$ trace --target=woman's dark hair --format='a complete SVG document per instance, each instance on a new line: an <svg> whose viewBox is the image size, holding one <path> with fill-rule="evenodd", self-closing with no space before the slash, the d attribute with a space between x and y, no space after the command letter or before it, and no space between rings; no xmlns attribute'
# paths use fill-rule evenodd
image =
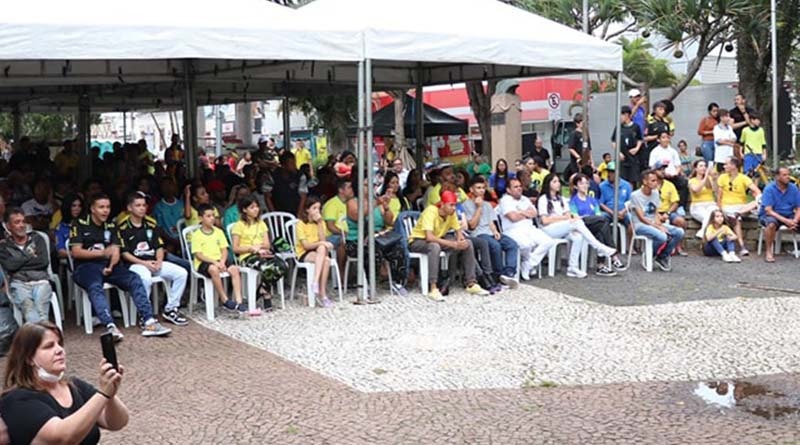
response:
<svg viewBox="0 0 800 445"><path fill-rule="evenodd" d="M719 106L717 103L713 102L712 102L708 105L707 110L709 112L711 112L713 108L719 108Z"/></svg>
<svg viewBox="0 0 800 445"><path fill-rule="evenodd" d="M60 210L61 210L62 222L66 224L71 224L72 220L71 208L73 203L76 201L80 201L82 209L81 213L85 212L84 203L83 199L76 193L71 193L63 198Z"/></svg>
<svg viewBox="0 0 800 445"><path fill-rule="evenodd" d="M552 214L554 207L553 203L557 201L557 202L561 203L562 201L561 189L557 190L554 195L551 194L550 185L554 178L558 178L558 174L552 172L545 177L542 186L542 193L546 197L547 201L547 208L548 214Z"/></svg>
<svg viewBox="0 0 800 445"><path fill-rule="evenodd" d="M591 179L588 176L583 173L579 173L574 175L571 179L571 188L577 190L577 186L580 181L584 179L588 181Z"/></svg>
<svg viewBox="0 0 800 445"><path fill-rule="evenodd" d="M308 216L308 209L312 206L317 203L321 203L320 199L314 195L310 195L305 201L300 217L301 220L306 223L309 223Z"/></svg>
<svg viewBox="0 0 800 445"><path fill-rule="evenodd" d="M508 175L508 164L505 159L502 158L497 160L495 167L495 175L498 177L507 177ZM500 167L501 163L503 164L504 168L504 169L501 174Z"/></svg>
<svg viewBox="0 0 800 445"><path fill-rule="evenodd" d="M385 174L383 184L381 188L380 195L384 196L392 179L397 178L399 182L399 176L394 172L388 169ZM400 207L401 211L405 211L410 210L407 204L407 200L405 199L404 192L398 183L398 189L396 195L400 203ZM397 217L397 215L394 216Z"/></svg>
<svg viewBox="0 0 800 445"><path fill-rule="evenodd" d="M25 323L17 332L13 339L9 353L6 359L6 365L3 392L6 393L17 388L22 388L39 391L35 369L32 364L33 358L42 342L47 331L51 331L58 337L60 346L64 344L63 334L56 325L48 321L41 321L34 323Z"/></svg>
<svg viewBox="0 0 800 445"><path fill-rule="evenodd" d="M253 204L258 202L253 195L247 195L238 201L237 205L240 215L240 219L247 224L249 222L245 210ZM257 223L258 218L256 218Z"/></svg>
<svg viewBox="0 0 800 445"><path fill-rule="evenodd" d="M696 177L697 175L696 170L700 162L704 162L708 165L705 160L706 159L701 158L694 161L692 165L692 170L690 174L690 178Z"/></svg>

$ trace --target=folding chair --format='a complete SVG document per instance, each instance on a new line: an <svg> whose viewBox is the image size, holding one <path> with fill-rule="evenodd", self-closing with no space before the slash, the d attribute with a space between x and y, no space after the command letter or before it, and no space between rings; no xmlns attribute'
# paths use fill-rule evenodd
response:
<svg viewBox="0 0 800 445"><path fill-rule="evenodd" d="M291 254L295 264L292 273L290 292L290 298L293 299L294 295L297 277L298 269L304 269L306 272L308 303L309 307L315 307L315 297L311 291L313 281L315 277L315 264L299 261L295 254L295 250L292 249ZM338 301L343 302L342 283L338 265L335 256L335 251L328 252L331 259L330 266L338 287ZM286 222L285 227L287 238L291 246L296 246L296 226L299 220L295 219Z"/></svg>

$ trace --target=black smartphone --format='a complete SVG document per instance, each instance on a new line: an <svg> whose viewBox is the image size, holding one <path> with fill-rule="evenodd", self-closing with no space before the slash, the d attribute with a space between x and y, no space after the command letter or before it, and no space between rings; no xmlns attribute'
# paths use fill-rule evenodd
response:
<svg viewBox="0 0 800 445"><path fill-rule="evenodd" d="M115 346L113 337L111 333L107 333L100 336L103 355L107 362L113 366L115 370L119 370Z"/></svg>

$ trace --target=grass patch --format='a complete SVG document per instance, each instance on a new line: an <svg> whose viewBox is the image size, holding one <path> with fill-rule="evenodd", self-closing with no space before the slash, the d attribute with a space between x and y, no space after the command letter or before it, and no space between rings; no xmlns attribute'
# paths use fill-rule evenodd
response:
<svg viewBox="0 0 800 445"><path fill-rule="evenodd" d="M380 368L376 368L371 371L377 375L383 375L388 373L390 371Z"/></svg>
<svg viewBox="0 0 800 445"><path fill-rule="evenodd" d="M299 433L299 429L295 426L293 425L291 425L287 427L286 432L288 434L295 435Z"/></svg>

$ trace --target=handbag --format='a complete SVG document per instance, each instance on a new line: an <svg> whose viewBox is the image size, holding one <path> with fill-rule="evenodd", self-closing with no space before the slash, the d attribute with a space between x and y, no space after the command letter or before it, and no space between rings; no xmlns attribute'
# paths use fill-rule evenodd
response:
<svg viewBox="0 0 800 445"><path fill-rule="evenodd" d="M400 244L403 240L403 235L395 231L391 231L381 235L375 237L375 244L378 248L382 250L386 250Z"/></svg>

